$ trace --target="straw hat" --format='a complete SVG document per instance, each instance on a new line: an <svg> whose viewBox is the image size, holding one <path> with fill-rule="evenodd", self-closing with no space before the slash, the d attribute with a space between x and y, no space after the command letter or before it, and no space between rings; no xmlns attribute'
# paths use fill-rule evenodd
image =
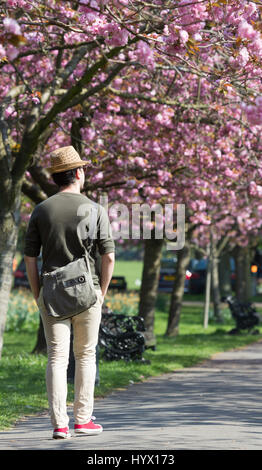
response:
<svg viewBox="0 0 262 470"><path fill-rule="evenodd" d="M50 156L51 166L47 169L51 174L65 171L83 166L88 164L88 162L81 159L78 153L73 146L62 147L57 149L52 152Z"/></svg>

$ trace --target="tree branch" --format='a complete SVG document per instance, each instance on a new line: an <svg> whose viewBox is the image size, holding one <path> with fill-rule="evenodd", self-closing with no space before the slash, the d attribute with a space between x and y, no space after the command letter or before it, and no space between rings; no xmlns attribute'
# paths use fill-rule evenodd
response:
<svg viewBox="0 0 262 470"><path fill-rule="evenodd" d="M49 179L49 175L45 169L40 165L36 162L35 164L28 168L28 170L30 173L35 182L38 183L41 188L45 193L48 197L49 197L57 193L58 188L55 184L50 182Z"/></svg>
<svg viewBox="0 0 262 470"><path fill-rule="evenodd" d="M30 183L26 180L24 180L22 186L22 192L28 197L36 204L37 204L44 201L47 197L47 195L40 189L38 185L31 183Z"/></svg>
<svg viewBox="0 0 262 470"><path fill-rule="evenodd" d="M127 66L127 63L122 63L115 66L114 66L111 72L104 81L103 81L97 85L91 88L87 91L83 89L84 93L82 94L80 93L79 97L78 97L70 103L66 109L69 107L72 107L80 103L83 103L86 99L104 89L123 68Z"/></svg>
<svg viewBox="0 0 262 470"><path fill-rule="evenodd" d="M72 106L73 101L81 92L84 86L88 85L97 73L105 68L109 59L119 54L119 52L127 46L120 46L112 49L92 66L88 68L79 81L68 90L61 98L58 102L56 102L43 118L39 120L37 106L34 107L28 119L27 129L23 137L20 150L14 163L12 171L13 181L20 181L33 153L37 150L38 140L40 136L48 127L53 121L57 115ZM97 93L97 89L95 86L91 91L91 95ZM129 42L129 45L139 40L136 37ZM48 90L47 93L45 100L48 98ZM106 80L104 86L106 86L108 82Z"/></svg>
<svg viewBox="0 0 262 470"><path fill-rule="evenodd" d="M194 104L196 105L188 104L184 104L177 100L170 100L147 96L139 93L130 93L118 90L112 87L108 87L108 91L118 96L122 97L126 99L147 101L152 103L156 103L171 106L178 106L184 109L194 109L198 110L203 109L208 109L211 107L207 104Z"/></svg>

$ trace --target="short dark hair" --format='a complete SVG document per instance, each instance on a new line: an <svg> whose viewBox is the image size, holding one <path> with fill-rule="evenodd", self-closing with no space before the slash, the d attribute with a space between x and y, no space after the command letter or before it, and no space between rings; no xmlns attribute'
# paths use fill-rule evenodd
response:
<svg viewBox="0 0 262 470"><path fill-rule="evenodd" d="M76 170L79 168L75 168L75 169L68 170L61 172L57 173L53 173L52 176L53 180L57 186L61 187L64 186L68 186L74 182L76 178Z"/></svg>

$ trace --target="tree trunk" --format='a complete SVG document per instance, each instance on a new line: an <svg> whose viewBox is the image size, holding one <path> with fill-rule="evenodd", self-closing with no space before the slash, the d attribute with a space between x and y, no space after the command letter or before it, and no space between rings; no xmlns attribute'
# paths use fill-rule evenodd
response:
<svg viewBox="0 0 262 470"><path fill-rule="evenodd" d="M212 280L212 294L213 298L214 316L216 321L218 322L222 322L222 317L220 305L220 296L219 275L218 267L219 265L219 259L217 251L217 247L214 239L211 233L211 260L212 258L211 264L212 276L211 274Z"/></svg>
<svg viewBox="0 0 262 470"><path fill-rule="evenodd" d="M214 317L217 322L222 322L223 320L221 312L221 299L220 294L219 277L219 273L218 269L219 263L219 257L215 256L212 261L212 266L211 264L212 272L212 291L213 301L214 313Z"/></svg>
<svg viewBox="0 0 262 470"><path fill-rule="evenodd" d="M144 240L145 247L144 252L144 260L142 278L142 282L140 290L140 294L139 311L138 315L144 319L145 326L146 330L145 335L145 343L146 347L155 347L156 343L156 339L154 333L154 325L155 305L158 292L158 286L160 269L162 250L164 239L155 239L153 238Z"/></svg>
<svg viewBox="0 0 262 470"><path fill-rule="evenodd" d="M210 301L211 282L212 266L211 267L212 262L210 254L210 244L208 248L207 267L206 281L205 290L205 296L204 315L204 328L207 328L208 326L209 315Z"/></svg>
<svg viewBox="0 0 262 470"><path fill-rule="evenodd" d="M13 260L15 256L18 233L18 221L16 216L16 212L11 212L7 208L5 212L2 208L0 215L0 231L1 235L0 240L0 312L0 359L2 354L3 338L9 301L9 297L13 279Z"/></svg>
<svg viewBox="0 0 262 470"><path fill-rule="evenodd" d="M225 251L221 254L220 258L219 267L219 281L221 298L225 297L230 296L232 291L231 284L231 274L230 255L232 254L227 251Z"/></svg>
<svg viewBox="0 0 262 470"><path fill-rule="evenodd" d="M40 315L39 317L39 326L37 336L37 341L35 346L33 350L32 349L32 353L39 354L46 354L47 352L47 347L46 342L43 325L42 320Z"/></svg>
<svg viewBox="0 0 262 470"><path fill-rule="evenodd" d="M250 251L250 246L244 247L240 246L236 246L233 251L233 255L235 260L236 270L236 297L239 302L247 302L251 300L251 271L250 266L251 262Z"/></svg>
<svg viewBox="0 0 262 470"><path fill-rule="evenodd" d="M177 336L179 332L179 323L184 292L184 286L185 282L186 270L190 260L191 255L190 242L186 238L184 246L182 249L177 251L177 265L176 276L171 297L167 329L165 335L168 336Z"/></svg>

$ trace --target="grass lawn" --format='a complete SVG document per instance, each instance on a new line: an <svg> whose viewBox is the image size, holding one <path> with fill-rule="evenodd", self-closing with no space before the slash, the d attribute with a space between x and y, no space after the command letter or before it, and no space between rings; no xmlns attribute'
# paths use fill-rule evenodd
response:
<svg viewBox="0 0 262 470"><path fill-rule="evenodd" d="M129 289L139 289L142 276L143 262L138 260L130 261L120 260L116 260L113 275L118 276L125 276L127 283L128 290Z"/></svg>
<svg viewBox="0 0 262 470"><path fill-rule="evenodd" d="M155 330L157 338L157 347L155 351L149 350L145 351L144 358L150 360L150 364L119 361L108 362L102 359L100 361L100 386L96 387L95 393L97 397L102 397L114 389L120 389L129 385L133 382L143 381L147 377L161 374L197 364L210 357L214 353L244 346L261 338L262 328L257 336L244 333L232 336L226 333L235 326L226 308L225 313L225 323L218 325L211 322L207 329L203 329L203 307L183 306L180 324L180 334L175 338L166 338L164 335L167 323L167 314L164 300L159 303L156 311ZM14 318L12 317L9 330L5 332L3 353L0 370L0 429L6 429L14 424L16 420L22 416L39 412L48 408L45 383L46 356L31 354L36 341L37 324L30 319L29 323L23 322L16 332L14 328ZM112 294L108 302L115 302L116 306L122 302L134 303L134 311L136 307L137 296L133 294ZM21 304L21 298L16 302L17 296L23 296L21 292L14 292L9 314ZM73 386L69 383L68 402L73 403ZM29 294L27 302L33 318L32 300Z"/></svg>

